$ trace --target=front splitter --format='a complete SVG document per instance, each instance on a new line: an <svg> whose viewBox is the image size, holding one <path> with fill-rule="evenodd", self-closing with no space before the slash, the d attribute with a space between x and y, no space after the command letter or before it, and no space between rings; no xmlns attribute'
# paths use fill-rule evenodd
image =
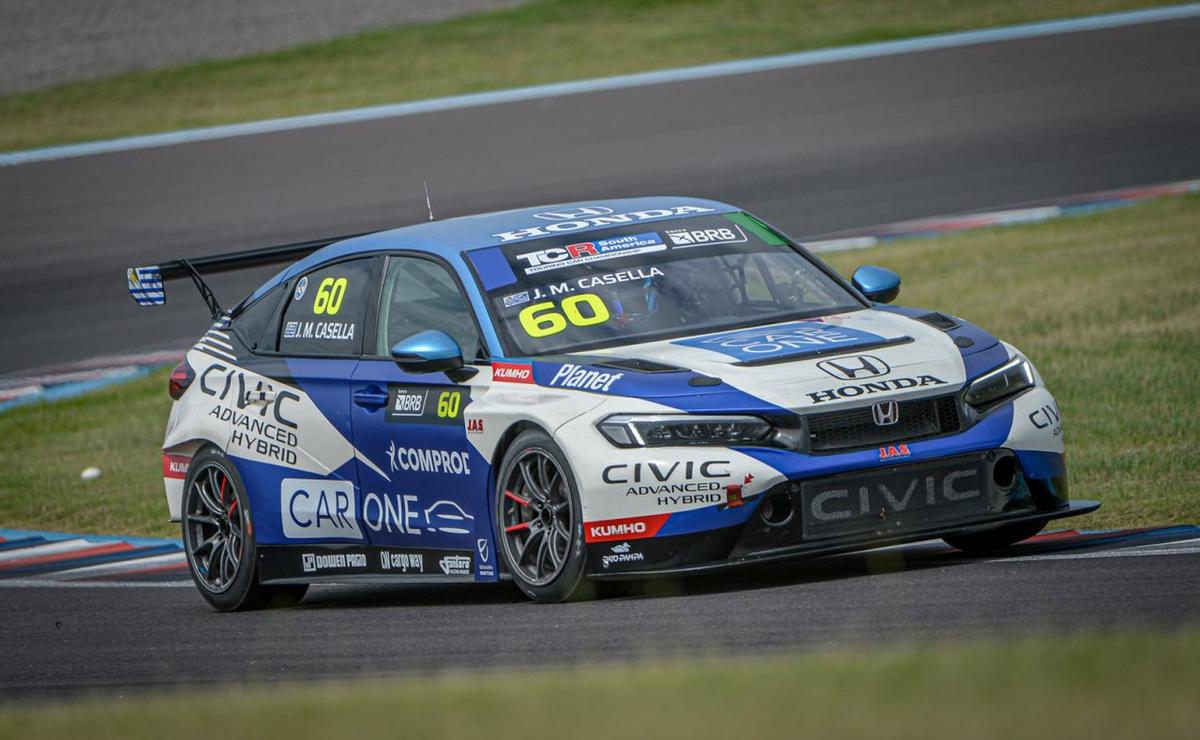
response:
<svg viewBox="0 0 1200 740"><path fill-rule="evenodd" d="M1040 521L1044 522L1091 513L1100 508L1100 501L1076 500L1062 508L1046 512L1034 512L1026 514L1010 514L978 520L967 525L944 526L910 530L902 534L886 535L859 535L758 551L726 560L665 568L615 572L590 572L587 577L598 580L631 580L662 576L698 575L794 559L832 555L983 531L1001 525Z"/></svg>

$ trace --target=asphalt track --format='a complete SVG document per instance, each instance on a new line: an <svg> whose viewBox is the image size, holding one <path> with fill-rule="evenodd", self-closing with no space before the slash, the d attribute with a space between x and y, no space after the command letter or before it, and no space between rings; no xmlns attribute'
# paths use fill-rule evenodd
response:
<svg viewBox="0 0 1200 740"><path fill-rule="evenodd" d="M440 217L556 201L676 192L741 203L798 237L866 225L1200 175L1200 22L1195 18L960 48L259 135L0 168L0 375L101 355L180 346L200 333L208 318L196 293L186 284L170 285L168 307L139 310L124 291L125 266L410 223L426 217L422 181L428 181ZM267 270L216 279L217 293L231 304L262 280Z"/></svg>
<svg viewBox="0 0 1200 740"><path fill-rule="evenodd" d="M369 676L394 673L732 653L752 656L831 645L872 644L1103 629L1171 628L1194 623L1200 616L1200 541L1194 526L1177 531L1094 543L1019 545L1006 557L965 558L932 544L808 561L728 575L610 585L600 601L548 606L531 604L511 584L453 587L315 587L297 609L222 615L210 611L190 583L177 587L0 587L0 700L60 696L95 691L124 693L154 686Z"/></svg>
<svg viewBox="0 0 1200 740"><path fill-rule="evenodd" d="M200 301L183 285L163 311L136 310L123 289L125 265L413 222L425 214L421 182L428 179L441 217L558 200L678 192L737 201L796 235L1200 175L1200 21L1174 22L492 107L0 168L0 327L0 372L182 342L205 324ZM898 561L894 558L842 558L690 580L652 582L649 594L621 594L595 602L549 607L528 604L509 586L458 588L320 587L295 611L215 616L190 588L11 588L0 599L0 697L40 696L94 689L124 690L181 681L276 680L686 653L771 652L820 644L953 637L1104 627L1174 627L1200 618L1200 572L1195 544L1144 556L1036 555L1011 559ZM220 282L218 293L234 300L262 275Z"/></svg>

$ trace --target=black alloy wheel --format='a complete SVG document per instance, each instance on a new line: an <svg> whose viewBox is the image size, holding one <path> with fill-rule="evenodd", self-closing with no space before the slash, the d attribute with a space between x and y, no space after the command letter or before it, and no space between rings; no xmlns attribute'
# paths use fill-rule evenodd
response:
<svg viewBox="0 0 1200 740"><path fill-rule="evenodd" d="M307 584L264 586L258 583L255 565L256 548L253 533L253 522L245 489L235 468L226 456L216 448L208 447L192 458L185 482L181 523L185 553L191 574L202 596L218 611L233 611L266 607L295 605L307 590Z"/></svg>
<svg viewBox="0 0 1200 740"><path fill-rule="evenodd" d="M549 436L539 430L530 430L521 434L506 453L498 476L497 497L497 518L502 552L508 571L522 590L535 601L552 602L564 601L576 596L584 570L583 526L578 496L570 466L561 450Z"/></svg>

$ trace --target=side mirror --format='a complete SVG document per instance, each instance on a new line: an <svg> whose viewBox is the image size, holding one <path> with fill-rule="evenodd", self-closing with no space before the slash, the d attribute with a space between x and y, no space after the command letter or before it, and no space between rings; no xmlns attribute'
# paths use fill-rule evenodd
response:
<svg viewBox="0 0 1200 740"><path fill-rule="evenodd" d="M463 367L464 363L461 349L454 338L445 332L438 330L428 330L411 336L395 344L390 351L391 357L401 369L414 373L451 372Z"/></svg>
<svg viewBox="0 0 1200 740"><path fill-rule="evenodd" d="M882 303L889 303L897 297L900 291L901 279L899 275L890 269L869 265L864 265L855 270L852 277L852 285L872 301Z"/></svg>

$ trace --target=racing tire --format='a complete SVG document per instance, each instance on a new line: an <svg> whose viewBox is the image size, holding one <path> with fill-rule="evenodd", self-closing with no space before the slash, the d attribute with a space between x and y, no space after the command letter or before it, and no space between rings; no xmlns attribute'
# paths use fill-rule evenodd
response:
<svg viewBox="0 0 1200 740"><path fill-rule="evenodd" d="M236 468L224 453L213 447L206 447L192 459L185 481L181 515L181 524L184 548L189 570L200 594L217 611L226 612L296 605L307 591L308 584L268 586L259 584L256 571L256 547L248 497Z"/></svg>
<svg viewBox="0 0 1200 740"><path fill-rule="evenodd" d="M1046 521L1035 521L1003 525L995 528L968 534L946 536L942 539L949 545L966 553L975 553L993 551L1016 543L1037 535L1046 525Z"/></svg>
<svg viewBox="0 0 1200 740"><path fill-rule="evenodd" d="M518 587L532 600L542 603L555 603L589 598L593 591L583 577L586 563L581 505L573 472L563 450L542 430L527 430L519 435L505 453L497 479L496 514L498 547L506 569Z"/></svg>

